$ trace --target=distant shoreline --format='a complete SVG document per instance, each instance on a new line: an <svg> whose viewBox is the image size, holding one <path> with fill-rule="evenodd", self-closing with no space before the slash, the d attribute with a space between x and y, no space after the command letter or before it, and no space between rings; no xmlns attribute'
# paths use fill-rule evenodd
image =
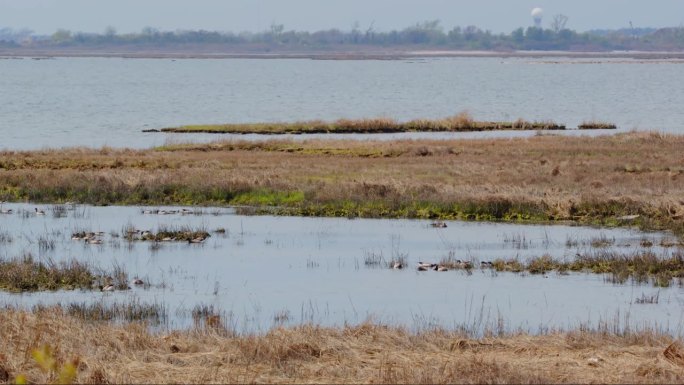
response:
<svg viewBox="0 0 684 385"><path fill-rule="evenodd" d="M61 49L18 48L0 48L0 59L9 59L28 58L37 59L77 57L161 59L301 59L324 60L400 60L420 58L449 58L454 57L473 58L545 58L600 59L670 60L675 61L684 59L684 52L614 51L595 52L583 51L474 51L452 50L421 50L409 49L403 50L321 51L307 51L303 52L289 51L237 51L231 52L206 50L201 47L194 49L184 49L164 48L148 49L124 48L117 50L92 48L84 49L75 49L71 48Z"/></svg>

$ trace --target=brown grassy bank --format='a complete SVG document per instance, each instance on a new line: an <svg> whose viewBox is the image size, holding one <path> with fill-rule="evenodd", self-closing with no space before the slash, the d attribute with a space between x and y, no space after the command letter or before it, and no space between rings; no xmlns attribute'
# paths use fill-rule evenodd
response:
<svg viewBox="0 0 684 385"><path fill-rule="evenodd" d="M463 112L457 115L442 119L424 119L401 122L388 118L362 119L341 119L333 122L317 121L307 121L288 123L255 123L204 125L191 125L169 128L164 128L158 131L169 133L205 133L262 134L302 134L325 133L387 133L410 132L456 132L506 130L564 130L565 126L550 122L530 122L521 119L511 122L476 121L467 113ZM158 130L145 130L149 132L155 132Z"/></svg>
<svg viewBox="0 0 684 385"><path fill-rule="evenodd" d="M239 142L169 146L155 150L71 149L0 153L0 200L48 202L72 201L97 204L230 204L272 208L268 212L298 215L429 218L536 222L567 221L613 225L635 225L684 232L684 137L651 133L630 133L600 137L539 136L530 138L434 141L426 140L382 142L313 140L304 142L270 141L261 143Z"/></svg>
<svg viewBox="0 0 684 385"><path fill-rule="evenodd" d="M684 363L681 345L668 336L648 332L630 333L617 335L608 331L553 333L541 336L517 335L471 339L454 332L432 331L413 333L400 329L368 324L341 328L324 328L308 326L287 329L277 328L262 336L234 336L212 326L164 335L152 334L139 324L116 326L106 323L84 321L54 308L33 313L14 310L0 310L0 382L12 381L22 373L28 380L43 383L56 380L57 375L40 369L32 355L33 351L49 344L58 368L70 363L76 367L76 381L83 383L233 383L240 382L297 383L681 383L684 379Z"/></svg>

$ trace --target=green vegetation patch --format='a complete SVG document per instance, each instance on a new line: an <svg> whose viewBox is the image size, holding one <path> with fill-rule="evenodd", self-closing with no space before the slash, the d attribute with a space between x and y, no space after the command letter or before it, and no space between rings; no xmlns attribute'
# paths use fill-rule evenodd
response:
<svg viewBox="0 0 684 385"><path fill-rule="evenodd" d="M255 190L237 194L230 202L230 204L237 205L264 206L290 206L302 203L305 197L303 192L299 191L283 191L261 190Z"/></svg>

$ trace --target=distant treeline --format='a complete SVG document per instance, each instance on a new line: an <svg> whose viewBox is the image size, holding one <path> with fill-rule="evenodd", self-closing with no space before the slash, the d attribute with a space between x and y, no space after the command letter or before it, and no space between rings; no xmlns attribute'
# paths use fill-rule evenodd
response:
<svg viewBox="0 0 684 385"><path fill-rule="evenodd" d="M459 50L556 50L589 51L620 50L650 50L667 51L684 49L684 27L656 29L640 29L602 30L579 32L566 28L567 17L557 14L549 28L530 27L517 29L508 34L496 34L474 26L456 27L446 31L438 20L422 22L401 30L385 32L376 31L371 27L364 29L354 26L351 30L345 31L334 29L312 32L288 30L281 24L273 24L267 31L255 33L249 32L238 33L209 31L161 31L148 27L137 33L118 34L114 28L109 27L102 33L73 32L61 29L50 35L36 35L27 30L16 31L6 28L0 30L0 46L33 47L58 47L157 46L199 45L206 44L250 47L276 50L280 48L297 49L338 49L345 46L365 46L398 47L406 46L431 47Z"/></svg>

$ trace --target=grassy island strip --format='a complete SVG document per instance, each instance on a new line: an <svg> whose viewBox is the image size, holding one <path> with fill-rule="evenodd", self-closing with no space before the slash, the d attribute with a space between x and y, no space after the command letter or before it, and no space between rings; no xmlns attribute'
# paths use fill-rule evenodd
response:
<svg viewBox="0 0 684 385"><path fill-rule="evenodd" d="M548 135L511 139L371 141L336 140L276 141L259 142L229 141L206 144L171 145L150 150L129 150L72 148L23 152L0 152L0 200L54 203L70 201L94 204L133 204L232 205L249 206L250 212L311 216L464 219L537 223L566 221L587 224L640 226L649 229L670 229L681 235L684 231L684 136L642 132L594 137L572 137Z"/></svg>
<svg viewBox="0 0 684 385"><path fill-rule="evenodd" d="M565 126L548 121L544 122L531 122L520 119L512 122L475 121L470 114L464 112L457 115L442 119L433 120L425 119L400 122L387 118L363 119L354 120L348 119L341 119L333 122L317 121L308 121L289 123L254 123L207 125L189 125L173 128L164 128L160 130L145 130L145 132L188 133L214 133L251 134L302 134L325 133L388 133L411 132L458 132L504 130L564 130Z"/></svg>
<svg viewBox="0 0 684 385"><path fill-rule="evenodd" d="M110 272L100 271L86 263L75 260L57 263L51 260L43 261L36 261L30 254L21 258L9 259L0 258L0 291L23 292L86 289L99 289L103 285L111 284L118 289L128 289L128 275L122 268L116 267Z"/></svg>
<svg viewBox="0 0 684 385"><path fill-rule="evenodd" d="M684 348L680 342L668 335L649 330L633 331L608 322L596 329L580 328L574 331L549 331L537 336L522 333L503 333L493 330L481 337L474 337L465 332L430 329L415 331L372 323L334 328L306 325L288 328L277 327L262 335L235 335L216 322L185 331L153 333L139 323L96 322L71 315L64 308L57 307L28 311L4 309L0 313L0 381L14 383L19 377L29 383L54 383L58 381L84 383L443 383L684 383ZM45 359L55 363L52 369L41 364Z"/></svg>

